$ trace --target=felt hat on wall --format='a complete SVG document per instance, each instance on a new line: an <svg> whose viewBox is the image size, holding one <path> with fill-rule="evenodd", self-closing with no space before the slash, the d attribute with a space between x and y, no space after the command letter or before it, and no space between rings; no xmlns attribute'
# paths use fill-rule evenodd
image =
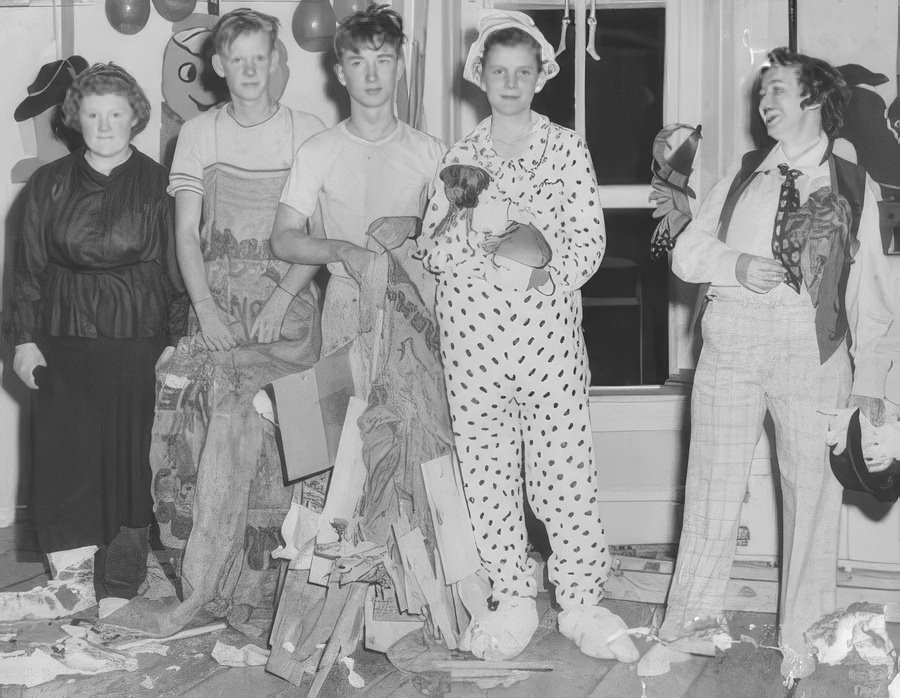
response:
<svg viewBox="0 0 900 698"><path fill-rule="evenodd" d="M15 121L21 122L33 117L62 102L68 88L72 84L74 77L88 67L87 61L82 56L74 55L69 58L48 63L41 67L36 78L27 88L28 96L16 108L14 114Z"/></svg>

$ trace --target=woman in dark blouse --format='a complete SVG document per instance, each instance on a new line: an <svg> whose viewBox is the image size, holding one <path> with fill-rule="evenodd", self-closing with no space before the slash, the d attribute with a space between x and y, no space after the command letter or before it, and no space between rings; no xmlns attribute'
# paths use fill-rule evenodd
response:
<svg viewBox="0 0 900 698"><path fill-rule="evenodd" d="M114 64L97 64L77 76L63 103L64 122L82 133L86 147L39 169L27 183L15 264L14 320L16 333L15 372L33 390L32 465L30 510L41 548L48 555L53 573L79 566L85 577L93 564L96 596L134 596L146 573L147 537L152 511L149 445L154 413L155 363L169 342L170 306L183 291L175 257L172 200L166 195L167 171L131 145L130 140L147 125L150 103L132 76Z"/></svg>

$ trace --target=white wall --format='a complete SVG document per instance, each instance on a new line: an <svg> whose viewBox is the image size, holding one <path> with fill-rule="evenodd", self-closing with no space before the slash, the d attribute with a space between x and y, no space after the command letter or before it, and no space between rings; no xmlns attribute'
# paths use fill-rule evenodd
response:
<svg viewBox="0 0 900 698"><path fill-rule="evenodd" d="M55 38L53 8L12 8L0 9L0 44L4 49L6 64L0 98L0 215L0 269L5 270L11 262L6 242L6 218L10 205L22 187L11 182L9 173L15 163L34 154L34 136L30 121L23 123L21 129L12 116L17 105L27 94L26 88L33 80L40 65L57 59L57 48ZM13 522L18 484L20 433L19 415L23 406L27 408L25 390L13 375L4 375L0 392L0 527ZM0 370L5 374L12 374L10 362L7 355L0 353ZM12 280L7 277L0 292L0 301L4 298Z"/></svg>
<svg viewBox="0 0 900 698"><path fill-rule="evenodd" d="M5 223L7 211L22 186L10 183L9 171L17 161L35 154L33 131L30 120L20 126L12 119L15 108L27 95L27 86L34 80L41 65L69 55L63 55L63 19L59 10L48 7L0 8L0 41L6 63L0 98L0 262L5 271L11 266L11 259L4 260L4 250L9 254L10 238ZM161 93L161 67L164 48L173 26L153 11L146 27L137 34L128 36L116 32L106 20L104 0L95 0L94 4L79 4L67 9L74 18L74 52L90 61L115 61L131 72L145 90L153 108L150 124L135 140L136 147L158 160ZM323 64L321 54L311 54L301 49L294 40L290 28L295 2L235 2L221 1L221 13L249 4L280 19L282 26L281 38L287 49L291 77L282 101L289 106L313 113L330 126L340 117L337 103L326 94L331 68ZM0 368L6 373L0 393L0 527L12 522L16 500L20 450L22 446L20 417L26 414L27 393L0 355ZM8 272L4 277L6 296L11 283ZM8 311L8 297L4 298L4 311ZM205 3L199 2L198 11L203 11ZM10 319L4 315L3 323L8 324Z"/></svg>

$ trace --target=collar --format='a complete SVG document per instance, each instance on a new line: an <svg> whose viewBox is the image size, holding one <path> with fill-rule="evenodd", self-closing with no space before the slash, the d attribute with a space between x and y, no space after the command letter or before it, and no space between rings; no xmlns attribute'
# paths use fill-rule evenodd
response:
<svg viewBox="0 0 900 698"><path fill-rule="evenodd" d="M350 120L349 117L339 123L339 127L348 138L358 143L369 146L380 146L394 139L401 131L403 122L399 119L395 121L394 128L377 140L371 141L355 134L349 129Z"/></svg>
<svg viewBox="0 0 900 698"><path fill-rule="evenodd" d="M814 168L824 164L831 154L832 142L823 134L816 143L791 161L785 154L781 141L771 150L756 169L756 173L777 169L777 165L781 163L787 163L790 167L801 170Z"/></svg>
<svg viewBox="0 0 900 698"><path fill-rule="evenodd" d="M482 156L486 159L485 166L493 176L497 176L507 163L512 162L529 171L533 171L543 160L549 139L550 129L550 121L548 117L532 111L532 132L537 133L538 137L533 139L529 148L521 157L514 160L505 160L495 153L493 146L493 142L490 134L492 117L488 117L478 124L472 135L475 142L484 151Z"/></svg>

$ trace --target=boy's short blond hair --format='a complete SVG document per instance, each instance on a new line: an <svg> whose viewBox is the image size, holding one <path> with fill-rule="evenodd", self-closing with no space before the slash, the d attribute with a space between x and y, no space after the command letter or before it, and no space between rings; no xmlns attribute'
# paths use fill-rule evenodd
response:
<svg viewBox="0 0 900 698"><path fill-rule="evenodd" d="M220 55L227 50L237 37L244 34L255 32L262 32L269 35L273 51L274 50L280 24L278 18L247 8L240 8L227 13L220 18L213 29L210 39L214 52Z"/></svg>

